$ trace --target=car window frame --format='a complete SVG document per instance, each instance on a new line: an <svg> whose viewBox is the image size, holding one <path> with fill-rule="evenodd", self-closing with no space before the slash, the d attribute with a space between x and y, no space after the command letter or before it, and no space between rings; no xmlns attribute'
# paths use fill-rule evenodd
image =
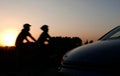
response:
<svg viewBox="0 0 120 76"><path fill-rule="evenodd" d="M116 39L120 38L120 37L110 37L113 35L117 32L120 31L120 25L116 27L109 31L97 40L107 40L112 39Z"/></svg>

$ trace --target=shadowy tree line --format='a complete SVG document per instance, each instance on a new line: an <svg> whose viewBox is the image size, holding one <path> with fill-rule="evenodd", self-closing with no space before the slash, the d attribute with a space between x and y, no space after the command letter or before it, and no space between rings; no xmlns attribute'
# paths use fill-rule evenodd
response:
<svg viewBox="0 0 120 76"><path fill-rule="evenodd" d="M88 41L87 39L84 43L85 44L93 43L95 41L92 40Z"/></svg>
<svg viewBox="0 0 120 76"><path fill-rule="evenodd" d="M52 37L50 45L52 47L57 51L63 52L64 53L74 48L82 45L82 40L78 37Z"/></svg>

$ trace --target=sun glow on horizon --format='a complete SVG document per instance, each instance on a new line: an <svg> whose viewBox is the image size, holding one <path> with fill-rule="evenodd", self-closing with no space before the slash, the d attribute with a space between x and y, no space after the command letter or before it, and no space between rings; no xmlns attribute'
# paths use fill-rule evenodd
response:
<svg viewBox="0 0 120 76"><path fill-rule="evenodd" d="M5 33L1 36L1 45L4 46L14 46L15 44L16 36L15 32L9 31Z"/></svg>

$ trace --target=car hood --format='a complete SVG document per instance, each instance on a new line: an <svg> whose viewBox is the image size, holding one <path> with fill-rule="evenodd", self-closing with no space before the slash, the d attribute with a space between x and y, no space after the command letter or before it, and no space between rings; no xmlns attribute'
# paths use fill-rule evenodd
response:
<svg viewBox="0 0 120 76"><path fill-rule="evenodd" d="M63 63L78 63L78 64L82 62L88 63L101 64L106 64L106 65L110 64L114 64L118 63L116 64L120 63L120 39L115 39L117 40L108 40L100 41L100 40L93 43L88 44L81 46L78 47L66 53L63 57Z"/></svg>

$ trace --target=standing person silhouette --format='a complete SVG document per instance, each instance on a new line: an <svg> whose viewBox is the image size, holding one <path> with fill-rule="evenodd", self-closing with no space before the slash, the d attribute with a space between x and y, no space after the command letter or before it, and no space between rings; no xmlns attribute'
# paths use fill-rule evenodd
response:
<svg viewBox="0 0 120 76"><path fill-rule="evenodd" d="M31 35L29 31L30 31L30 27L31 25L27 23L22 26L25 28L23 28L17 37L16 42L15 43L16 47L24 47L24 43L25 45L24 40L26 40L27 42L31 42L26 38L29 37L34 41L36 41L34 37Z"/></svg>

